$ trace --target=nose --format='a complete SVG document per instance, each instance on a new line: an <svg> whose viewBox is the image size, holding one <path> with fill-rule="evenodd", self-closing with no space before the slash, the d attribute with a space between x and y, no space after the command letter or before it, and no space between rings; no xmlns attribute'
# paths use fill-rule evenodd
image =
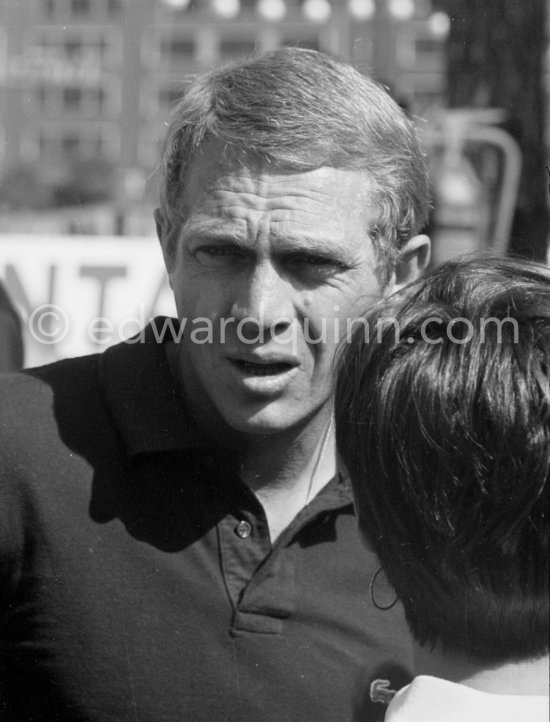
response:
<svg viewBox="0 0 550 722"><path fill-rule="evenodd" d="M270 261L266 260L259 263L252 268L245 280L241 279L232 307L232 315L240 325L243 335L250 340L257 338L259 331L268 332L271 337L281 335L290 328L294 318L292 297L295 291L292 286L278 271Z"/></svg>

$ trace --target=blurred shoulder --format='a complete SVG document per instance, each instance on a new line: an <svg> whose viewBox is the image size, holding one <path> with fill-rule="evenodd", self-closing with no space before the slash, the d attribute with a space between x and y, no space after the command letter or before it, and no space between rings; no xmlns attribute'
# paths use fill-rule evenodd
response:
<svg viewBox="0 0 550 722"><path fill-rule="evenodd" d="M24 438L36 432L45 432L55 415L56 407L71 405L85 407L97 387L99 354L58 361L52 364L11 373L0 374L0 438L5 439L16 435Z"/></svg>

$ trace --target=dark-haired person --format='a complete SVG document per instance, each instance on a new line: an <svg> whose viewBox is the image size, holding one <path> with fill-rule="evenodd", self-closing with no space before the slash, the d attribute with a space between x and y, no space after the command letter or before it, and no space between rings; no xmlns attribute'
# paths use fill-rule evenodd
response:
<svg viewBox="0 0 550 722"><path fill-rule="evenodd" d="M2 283L0 281L0 373L19 370L23 365L23 345L20 320Z"/></svg>
<svg viewBox="0 0 550 722"><path fill-rule="evenodd" d="M385 707L359 696L372 679L384 679L394 688L406 683L411 646L401 609L385 615L367 604L369 571L378 565L373 553L366 561L357 536L349 484L336 470L331 402L332 362L341 328L368 304L418 275L427 260L428 239L420 233L428 211L426 170L411 123L384 90L349 66L314 51L284 49L198 77L188 88L170 123L163 156L158 232L181 324L152 323L142 334L99 355L66 361L9 378L0 387L0 498L2 701L10 719L225 722L347 722L358 710L364 719L381 719Z"/></svg>
<svg viewBox="0 0 550 722"><path fill-rule="evenodd" d="M385 722L487 722L548 721L549 572L550 368L550 272L544 267L516 261L487 258L450 262L367 313L368 331L358 327L350 344L344 346L335 390L336 444L351 477L360 529L369 549L377 551L383 569L371 583L374 604L391 606L383 580L388 579L402 603L415 641L415 680L398 693L390 704Z"/></svg>

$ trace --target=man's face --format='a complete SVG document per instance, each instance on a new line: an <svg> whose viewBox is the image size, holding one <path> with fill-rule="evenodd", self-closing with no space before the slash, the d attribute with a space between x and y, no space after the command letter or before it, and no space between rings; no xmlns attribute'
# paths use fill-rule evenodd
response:
<svg viewBox="0 0 550 722"><path fill-rule="evenodd" d="M359 172L325 167L305 172L285 172L253 156L226 156L213 144L194 159L188 171L185 196L186 220L180 230L168 269L179 318L186 319L186 330L176 352L186 393L200 414L201 403L210 401L224 421L235 430L249 435L281 433L315 417L319 413L329 415L332 363L338 339L347 333L347 323L375 302L382 292L375 271L375 254L368 232L368 211L364 180ZM167 229L160 227L159 235L165 238Z"/></svg>

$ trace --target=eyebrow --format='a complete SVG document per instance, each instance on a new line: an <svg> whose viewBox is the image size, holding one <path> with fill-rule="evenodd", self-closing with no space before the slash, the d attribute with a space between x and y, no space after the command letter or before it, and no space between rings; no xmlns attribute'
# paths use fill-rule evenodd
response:
<svg viewBox="0 0 550 722"><path fill-rule="evenodd" d="M344 242L335 246L334 238L327 237L320 237L307 233L293 232L291 235L272 229L269 237L281 246L275 251L279 254L289 253L294 254L307 253L331 258L335 258L344 262L352 260L348 247ZM246 234L233 227L222 227L217 223L208 222L204 223L197 222L186 230L190 237L196 241L210 243L225 243L240 249L250 251L254 250L255 240L250 241ZM291 247L292 242L298 242L302 247Z"/></svg>
<svg viewBox="0 0 550 722"><path fill-rule="evenodd" d="M283 234L274 233L272 238L281 243L280 252L283 253L298 254L302 253L306 254L317 255L328 258L332 258L345 263L352 263L353 259L352 254L347 244L343 241L339 242L335 242L334 238L314 236L306 233L293 233L291 236ZM301 247L290 247L287 245L289 241L296 241L301 244Z"/></svg>
<svg viewBox="0 0 550 722"><path fill-rule="evenodd" d="M234 228L222 227L216 223L196 223L189 227L184 229L184 235L188 236L192 239L196 239L201 241L214 242L229 242L233 244L245 247L250 245L246 235Z"/></svg>

